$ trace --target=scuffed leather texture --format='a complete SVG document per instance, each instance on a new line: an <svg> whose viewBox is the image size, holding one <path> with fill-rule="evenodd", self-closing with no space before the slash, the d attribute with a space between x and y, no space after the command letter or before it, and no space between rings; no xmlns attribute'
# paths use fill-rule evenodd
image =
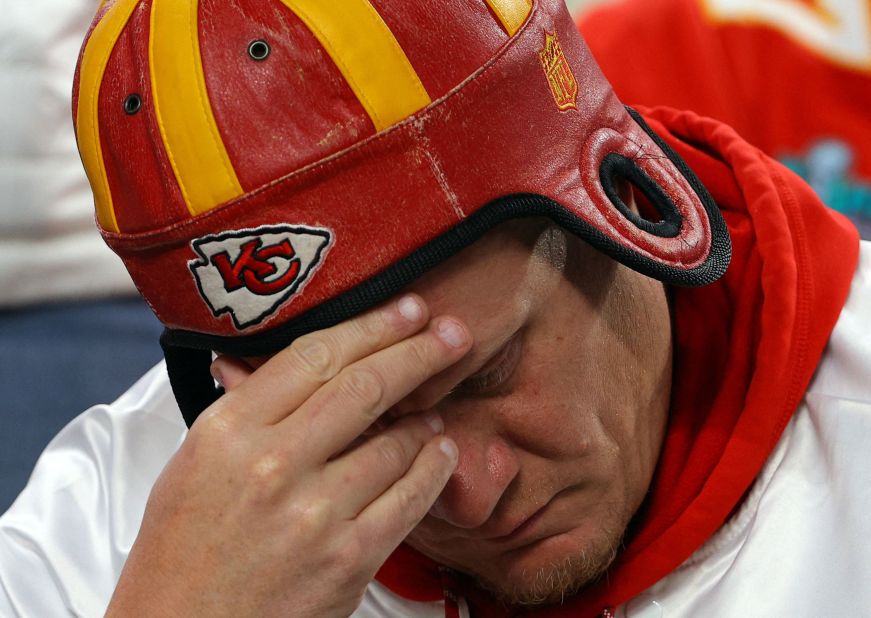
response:
<svg viewBox="0 0 871 618"><path fill-rule="evenodd" d="M142 175L160 173L159 191L143 180L128 183L115 198L120 220L135 222L135 232L103 233L108 243L122 257L139 288L167 328L220 336L240 335L227 316L215 318L199 294L187 262L196 258L190 242L206 235L267 225L286 224L328 228L336 241L321 268L302 291L262 323L244 331L245 335L266 331L356 287L451 228L496 198L517 193L537 194L554 201L609 239L615 258L631 254L676 271L698 268L711 256L711 226L701 200L665 154L629 116L602 75L561 0L538 0L526 23L510 41L489 13L468 0L448 3L461 18L464 51L438 43L450 39L455 20L443 18L443 6L428 8L395 0L373 2L395 32L435 102L404 122L374 135L324 53L275 0L266 7L226 10L215 0L203 0L200 28L205 68L216 119L248 194L197 217L181 217L165 172L158 145L149 153L137 138L129 163ZM600 163L611 152L631 158L671 197L684 221L676 237L663 239L637 228L611 203L599 180ZM547 33L555 32L579 84L577 109L559 111L538 57ZM303 54L285 75L276 78L260 66L251 67L242 42L261 37L273 40L273 54ZM116 150L123 151L124 140L104 127ZM122 45L139 50L132 31ZM290 98L303 95L314 98L303 105ZM327 126L339 127L331 136L320 137ZM488 58L470 77L463 73ZM117 70L106 79L118 80L125 72ZM298 119L303 106L307 120ZM137 10L146 13L147 0ZM245 35L230 35L234 27ZM121 214L132 208L141 214Z"/></svg>
<svg viewBox="0 0 871 618"><path fill-rule="evenodd" d="M162 140L154 111L149 65L150 0L145 0L134 11L109 59L100 93L99 106L99 122L102 150L119 229L130 231L142 231L154 229L156 223L181 221L190 217ZM124 101L131 94L138 94L142 100L142 107L138 114L130 115L124 111Z"/></svg>
<svg viewBox="0 0 871 618"><path fill-rule="evenodd" d="M201 0L200 39L205 76L212 106L225 145L243 188L249 191L375 134L372 122L339 71L304 24L282 2L239 3L222 0ZM269 57L263 61L251 60L246 51L252 40L264 40L272 47Z"/></svg>
<svg viewBox="0 0 871 618"><path fill-rule="evenodd" d="M431 98L435 100L443 96L480 68L508 41L508 36L492 13L484 0L441 0L437 2L405 2L394 0L370 0L396 37L421 79Z"/></svg>

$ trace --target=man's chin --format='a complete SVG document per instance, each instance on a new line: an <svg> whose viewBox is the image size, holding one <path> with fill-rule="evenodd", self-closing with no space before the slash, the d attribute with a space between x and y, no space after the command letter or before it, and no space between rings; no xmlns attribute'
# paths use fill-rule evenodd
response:
<svg viewBox="0 0 871 618"><path fill-rule="evenodd" d="M505 569L500 571L488 567L475 575L479 585L501 601L509 605L526 606L561 604L600 577L615 558L620 544L620 537L615 535L604 535L594 543L582 543L569 532L539 541L532 545L514 551L493 567Z"/></svg>

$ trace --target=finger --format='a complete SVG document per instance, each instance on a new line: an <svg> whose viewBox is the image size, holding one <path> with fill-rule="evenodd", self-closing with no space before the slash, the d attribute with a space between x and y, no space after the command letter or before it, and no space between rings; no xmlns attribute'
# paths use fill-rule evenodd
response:
<svg viewBox="0 0 871 618"><path fill-rule="evenodd" d="M406 475L399 480L361 512L355 521L357 533L366 541L372 552L371 560L375 568L381 565L392 552L424 517L436 501L457 465L458 455L456 444L449 438L442 436L433 439L423 448Z"/></svg>
<svg viewBox="0 0 871 618"><path fill-rule="evenodd" d="M211 373L214 379L228 392L234 389L252 374L253 370L246 362L238 358L222 355L215 359L210 368Z"/></svg>
<svg viewBox="0 0 871 618"><path fill-rule="evenodd" d="M333 378L348 365L416 333L425 325L429 316L427 307L418 295L407 295L331 328L305 335L269 360L231 393L234 404L244 410L246 417L263 424L275 423L293 412L320 387Z"/></svg>
<svg viewBox="0 0 871 618"><path fill-rule="evenodd" d="M342 451L376 421L381 414L411 392L430 377L439 373L463 357L471 349L472 339L467 328L454 318L442 317L433 320L428 328L414 336L369 356L344 369L334 380L325 385L294 413L279 424L283 440L290 444L304 445L307 456L323 463Z"/></svg>
<svg viewBox="0 0 871 618"><path fill-rule="evenodd" d="M342 496L339 515L345 519L353 519L376 498L406 474L423 447L435 436L444 432L444 422L434 411L404 418L340 457L328 463L324 471L324 485L330 488L331 495Z"/></svg>

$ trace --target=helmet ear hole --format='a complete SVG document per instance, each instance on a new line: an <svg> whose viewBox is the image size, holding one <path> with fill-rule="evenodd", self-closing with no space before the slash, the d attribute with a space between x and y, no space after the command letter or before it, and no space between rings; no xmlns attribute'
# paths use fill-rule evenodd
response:
<svg viewBox="0 0 871 618"><path fill-rule="evenodd" d="M637 213L644 218L656 222L660 220L659 213L654 209L650 205L644 194L635 188L625 177L619 175L614 178L615 190L619 199L633 212ZM647 208L642 210L639 201L643 201Z"/></svg>
<svg viewBox="0 0 871 618"><path fill-rule="evenodd" d="M683 222L683 218L669 195L639 167L635 161L620 154L611 153L605 156L600 166L600 180L606 195L614 206L623 216L640 229L653 235L664 238L672 238L679 235Z"/></svg>
<svg viewBox="0 0 871 618"><path fill-rule="evenodd" d="M650 201L644 193L627 182L628 189L631 193L634 207L634 209L639 215L642 218L655 223L662 221L662 217L656 207Z"/></svg>

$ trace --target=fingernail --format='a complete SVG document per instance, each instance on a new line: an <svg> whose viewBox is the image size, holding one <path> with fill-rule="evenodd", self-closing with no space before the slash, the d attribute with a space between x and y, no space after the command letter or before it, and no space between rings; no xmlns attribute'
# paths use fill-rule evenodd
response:
<svg viewBox="0 0 871 618"><path fill-rule="evenodd" d="M411 322L416 322L420 320L423 314L422 308L418 300L411 296L404 296L398 303L398 308L401 315L407 320Z"/></svg>
<svg viewBox="0 0 871 618"><path fill-rule="evenodd" d="M224 387L224 381L223 376L221 372L218 368L214 362L210 366L210 372L213 378L220 386Z"/></svg>
<svg viewBox="0 0 871 618"><path fill-rule="evenodd" d="M444 424L442 418L437 413L432 412L425 414L425 420L426 422L432 430L434 434L441 434L444 430Z"/></svg>
<svg viewBox="0 0 871 618"><path fill-rule="evenodd" d="M458 348L463 346L467 341L467 336L464 329L460 327L457 323L452 320L445 319L440 322L438 326L438 335L442 340L452 347Z"/></svg>
<svg viewBox="0 0 871 618"><path fill-rule="evenodd" d="M448 438L444 438L440 441L439 448L450 460L455 461L458 456L458 450L454 442Z"/></svg>

